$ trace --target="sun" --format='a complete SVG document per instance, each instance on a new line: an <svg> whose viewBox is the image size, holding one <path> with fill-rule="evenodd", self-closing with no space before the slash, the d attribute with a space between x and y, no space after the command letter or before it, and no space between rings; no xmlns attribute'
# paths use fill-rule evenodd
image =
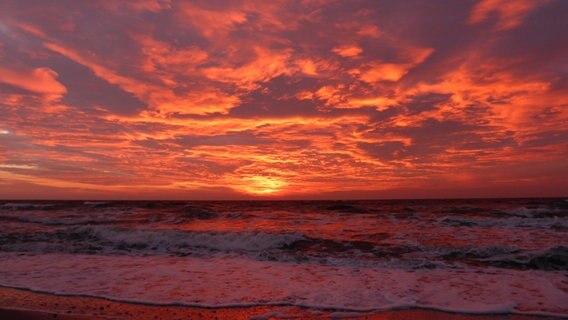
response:
<svg viewBox="0 0 568 320"><path fill-rule="evenodd" d="M277 193L283 190L282 189L288 185L288 183L282 179L276 177L268 176L253 176L244 179L248 182L244 187L245 191L249 193L263 195L267 195Z"/></svg>

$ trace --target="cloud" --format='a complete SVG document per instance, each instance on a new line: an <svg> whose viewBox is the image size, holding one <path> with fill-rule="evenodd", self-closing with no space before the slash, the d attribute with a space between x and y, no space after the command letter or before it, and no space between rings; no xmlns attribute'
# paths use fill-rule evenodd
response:
<svg viewBox="0 0 568 320"><path fill-rule="evenodd" d="M44 44L46 48L88 68L96 75L110 83L120 86L122 89L135 95L142 99L148 91L149 87L142 82L134 79L123 76L95 61L95 58L91 58L76 51L76 50L54 43L48 42Z"/></svg>
<svg viewBox="0 0 568 320"><path fill-rule="evenodd" d="M247 22L247 16L245 12L237 9L231 9L225 10L217 8L206 8L190 3L183 3L181 6L181 13L185 21L199 29L205 37L212 37L225 36L238 26Z"/></svg>
<svg viewBox="0 0 568 320"><path fill-rule="evenodd" d="M484 21L490 18L491 14L495 14L498 16L498 20L495 26L496 30L506 30L515 28L522 24L527 15L538 6L548 3L548 0L515 0L511 1L507 0L481 0L473 9L469 21L472 24L476 24Z"/></svg>
<svg viewBox="0 0 568 320"><path fill-rule="evenodd" d="M268 81L276 77L287 74L291 74L292 70L289 65L289 61L290 53L286 51L274 52L261 47L253 48L254 57L251 61L239 66L228 66L207 68L202 71L205 77L211 80L232 84L243 89L251 90L257 87L259 83Z"/></svg>
<svg viewBox="0 0 568 320"><path fill-rule="evenodd" d="M23 89L27 91L44 95L50 100L59 100L67 91L66 87L56 80L58 75L55 71L48 68L42 68L26 69L28 68L15 69L3 67L0 67L0 82Z"/></svg>
<svg viewBox="0 0 568 320"><path fill-rule="evenodd" d="M343 45L345 46L334 47L332 51L338 55L342 57L349 58L351 58L359 56L363 51L363 49L355 45Z"/></svg>
<svg viewBox="0 0 568 320"><path fill-rule="evenodd" d="M23 197L36 191L48 198L70 194L74 197L134 198L143 194L166 198L200 197L204 198L299 197L355 197L387 195L413 197L441 195L471 196L522 186L523 195L544 190L564 190L568 149L566 141L568 115L565 58L568 48L563 38L565 1L503 1L497 0L428 2L413 0L407 2L279 1L254 2L230 0L191 2L145 0L131 3L98 0L49 3L0 2L0 163L0 193Z"/></svg>
<svg viewBox="0 0 568 320"><path fill-rule="evenodd" d="M134 2L116 2L111 0L109 1L101 1L100 5L110 10L116 11L120 10L131 11L142 11L159 12L159 11L171 8L171 0L141 0Z"/></svg>
<svg viewBox="0 0 568 320"><path fill-rule="evenodd" d="M397 81L401 79L408 71L411 66L404 64L392 64L372 63L365 70L360 73L359 78L363 81L369 83L380 81Z"/></svg>
<svg viewBox="0 0 568 320"><path fill-rule="evenodd" d="M377 26L373 25L363 25L357 32L357 34L361 36L366 36L370 37L375 38L379 37L381 33Z"/></svg>

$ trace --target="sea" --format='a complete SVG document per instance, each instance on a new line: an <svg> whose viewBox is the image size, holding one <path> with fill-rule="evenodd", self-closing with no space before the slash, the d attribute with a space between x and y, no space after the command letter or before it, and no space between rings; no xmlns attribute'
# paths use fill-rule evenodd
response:
<svg viewBox="0 0 568 320"><path fill-rule="evenodd" d="M568 317L568 199L547 199L385 200L345 201L0 201L0 286L57 294L99 297L119 301L163 305L182 305L213 308L268 305L301 307L357 313L414 308L481 314L508 313Z"/></svg>

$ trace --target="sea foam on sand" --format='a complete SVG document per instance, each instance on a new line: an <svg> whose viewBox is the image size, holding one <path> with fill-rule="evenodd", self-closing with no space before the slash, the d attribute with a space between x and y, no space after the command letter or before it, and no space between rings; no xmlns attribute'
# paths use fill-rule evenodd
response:
<svg viewBox="0 0 568 320"><path fill-rule="evenodd" d="M0 253L0 285L59 294L95 296L128 302L216 307L264 305L288 305L340 309L346 311L365 311L417 307L469 313L517 313L567 316L568 312L568 283L564 272L525 271L493 268L443 269L430 269L408 270L389 268L367 268L310 264L290 264L228 256L205 258L156 256L146 257L58 254L25 255L12 253Z"/></svg>

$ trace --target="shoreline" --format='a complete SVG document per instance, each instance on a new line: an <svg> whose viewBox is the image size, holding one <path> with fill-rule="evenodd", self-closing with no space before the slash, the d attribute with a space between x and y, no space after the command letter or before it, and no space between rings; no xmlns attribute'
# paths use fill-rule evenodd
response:
<svg viewBox="0 0 568 320"><path fill-rule="evenodd" d="M257 320L287 318L306 319L358 319L381 320L421 320L425 319L452 320L529 320L566 319L566 317L508 314L466 314L414 308L408 309L362 313L334 310L321 310L304 308L293 306L263 306L220 308L214 308L179 306L164 306L119 302L101 298L57 295L37 292L0 286L0 319L12 320L45 320L49 319L70 320L96 320L119 319L159 320L174 319L253 319Z"/></svg>

